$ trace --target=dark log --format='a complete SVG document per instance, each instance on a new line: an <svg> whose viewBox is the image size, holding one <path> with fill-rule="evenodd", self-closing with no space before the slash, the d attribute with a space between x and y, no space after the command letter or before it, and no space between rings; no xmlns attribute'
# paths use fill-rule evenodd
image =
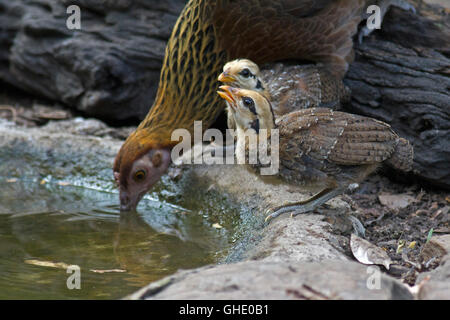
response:
<svg viewBox="0 0 450 320"><path fill-rule="evenodd" d="M77 1L31 0L0 0L0 80L35 94L60 102L87 115L109 120L142 119L147 113L156 93L165 45L175 21L185 2L181 0L81 0ZM415 173L435 185L450 188L450 101L449 18L445 10L433 9L429 6L422 6L420 1L414 1L418 15L395 8L387 14L381 30L375 32L360 45L356 47L356 60L351 66L345 81L352 90L352 102L344 108L348 111L374 117L391 124L398 133L412 142L415 149ZM81 30L69 30L66 26L66 7L74 3L81 7Z"/></svg>
<svg viewBox="0 0 450 320"><path fill-rule="evenodd" d="M0 0L0 79L29 92L63 103L88 115L111 120L122 120L132 118L142 119L146 114L157 90L161 65L165 50L165 45L174 24L185 3L181 0L81 0L77 1L33 0ZM77 4L81 9L81 30L69 30L66 25L66 21L69 16L65 11L70 4Z"/></svg>
<svg viewBox="0 0 450 320"><path fill-rule="evenodd" d="M420 16L394 8L386 16L381 32L376 32L356 48L356 58L347 75L345 81L352 91L352 102L344 108L350 112L370 116L388 123L403 137L413 143L415 153L414 166L414 173L434 185L450 189L450 33L448 16L437 16L440 20L435 22Z"/></svg>

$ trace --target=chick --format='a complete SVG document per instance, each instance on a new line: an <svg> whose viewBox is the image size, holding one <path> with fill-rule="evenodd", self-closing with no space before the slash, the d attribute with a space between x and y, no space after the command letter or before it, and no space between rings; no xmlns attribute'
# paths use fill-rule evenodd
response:
<svg viewBox="0 0 450 320"><path fill-rule="evenodd" d="M350 90L344 86L342 80L332 75L323 67L319 65L290 65L279 63L266 65L265 69L261 71L257 64L247 59L236 59L226 64L223 68L223 72L219 75L218 80L223 83L233 87L257 91L271 101L274 113L276 118L290 112L297 110L321 106L330 106L337 108L343 103L347 102L350 97ZM235 129L234 119L228 111L228 128ZM227 111L229 108L227 101Z"/></svg>
<svg viewBox="0 0 450 320"><path fill-rule="evenodd" d="M226 83L238 88L249 89L257 91L270 100L270 96L262 79L258 65L248 59L236 59L225 64L223 68L223 72L219 75L218 80L223 83ZM235 121L228 102L226 100L227 122L228 128L232 129L236 129Z"/></svg>
<svg viewBox="0 0 450 320"><path fill-rule="evenodd" d="M396 134L388 124L375 119L332 110L328 108L310 108L293 112L280 117L275 121L271 104L267 98L255 91L221 85L219 95L228 102L237 125L237 139L236 156L248 160L250 154L256 146L246 143L248 137L253 135L260 139L262 134L267 134L267 141L271 151L278 147L279 157L279 169L276 175L287 183L310 189L320 189L321 191L309 199L272 209L266 219L274 218L283 213L292 211L292 216L313 210L320 205L342 193L349 187L359 183L383 163L403 171L410 171L413 160L413 149L409 142ZM278 146L271 143L270 135L274 134L274 129L278 129L279 139ZM251 166L258 174L265 165L259 161Z"/></svg>

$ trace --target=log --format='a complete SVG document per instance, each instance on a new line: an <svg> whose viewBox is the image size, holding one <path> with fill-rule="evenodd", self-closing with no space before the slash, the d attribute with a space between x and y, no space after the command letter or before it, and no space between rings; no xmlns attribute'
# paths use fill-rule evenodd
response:
<svg viewBox="0 0 450 320"><path fill-rule="evenodd" d="M181 0L82 0L76 1L32 0L0 0L0 79L8 83L34 94L58 101L87 115L109 120L141 119L146 115L157 90L160 71L166 43L175 22L185 3ZM77 4L81 10L81 30L69 30L66 25L66 21L70 15L65 11L70 4Z"/></svg>
<svg viewBox="0 0 450 320"><path fill-rule="evenodd" d="M390 124L398 134L413 143L415 153L413 173L429 184L449 189L450 183L450 39L448 15L435 22L412 13L393 8L386 16L381 30L356 47L356 57L346 76L345 83L352 89L352 102L343 108L347 111L376 118Z"/></svg>
<svg viewBox="0 0 450 320"><path fill-rule="evenodd" d="M181 0L82 0L76 1L30 0L0 0L0 80L39 96L60 102L87 115L117 122L132 119L136 123L145 116L155 96L166 42L178 15L186 1ZM352 90L352 102L344 107L347 111L377 118L391 124L398 133L412 142L415 149L415 175L433 185L450 189L450 100L449 17L445 10L423 5L421 1L414 1L419 14L393 9L387 14L381 30L375 32L355 48L356 57L344 81ZM69 30L66 26L66 9L72 3L81 7L81 30Z"/></svg>

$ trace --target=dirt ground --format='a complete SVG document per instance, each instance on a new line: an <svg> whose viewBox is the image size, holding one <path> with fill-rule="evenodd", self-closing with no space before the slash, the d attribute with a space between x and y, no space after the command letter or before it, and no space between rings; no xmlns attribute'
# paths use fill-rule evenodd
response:
<svg viewBox="0 0 450 320"><path fill-rule="evenodd" d="M413 285L419 273L431 270L439 265L439 260L425 261L420 254L429 236L446 234L450 233L449 223L450 193L443 190L424 188L419 184L415 183L410 185L394 182L381 174L374 174L361 184L359 189L353 194L344 196L344 200L348 202L359 213L358 217L366 229L365 235L367 240L386 251L394 263L387 272L393 276L400 278L409 284Z"/></svg>

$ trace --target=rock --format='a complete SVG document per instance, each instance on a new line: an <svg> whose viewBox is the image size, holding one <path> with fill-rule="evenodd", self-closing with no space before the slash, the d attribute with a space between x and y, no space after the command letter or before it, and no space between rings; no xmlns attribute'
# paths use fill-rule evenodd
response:
<svg viewBox="0 0 450 320"><path fill-rule="evenodd" d="M245 253L241 253L240 259L263 259L267 261L295 261L304 262L321 261L325 259L348 260L341 245L345 242L344 237L332 233L332 227L329 223L324 221L325 217L316 213L302 214L294 218L290 218L289 214L282 215L267 225L264 223L265 211L270 207L278 206L283 203L299 201L310 196L300 190L294 189L290 186L278 183L267 183L241 165L214 165L210 166L196 166L192 177L196 184L203 182L206 190L213 182L215 189L232 196L237 202L254 209L254 228L256 229L254 237L254 246L248 249ZM329 211L337 213L344 213L350 210L347 204L338 197L327 202L330 207Z"/></svg>
<svg viewBox="0 0 450 320"><path fill-rule="evenodd" d="M408 289L400 282L392 278L380 274L379 289L369 289L368 280L371 275L367 267L354 262L344 261L324 261L317 263L283 263L259 261L249 261L213 267L209 266L190 271L181 271L163 280L159 283L153 284L126 298L131 299L202 299L213 300L217 299L226 300L281 299L312 299L316 300L341 299L351 300L368 299L414 299Z"/></svg>
<svg viewBox="0 0 450 320"><path fill-rule="evenodd" d="M425 263L432 259L436 259L440 260L440 266L433 270L433 271L420 274L416 281L419 287L418 296L419 299L432 300L450 300L450 234L445 234L447 235L433 236L424 246L420 256Z"/></svg>
<svg viewBox="0 0 450 320"><path fill-rule="evenodd" d="M450 300L450 255L447 255L441 263L441 265L433 271L421 274L418 278L416 283L419 283L419 291L417 295L419 299L428 300Z"/></svg>
<svg viewBox="0 0 450 320"><path fill-rule="evenodd" d="M441 258L446 255L450 255L450 234L445 234L447 235L434 236L425 244L421 252L420 256L422 261L426 262L433 258Z"/></svg>

